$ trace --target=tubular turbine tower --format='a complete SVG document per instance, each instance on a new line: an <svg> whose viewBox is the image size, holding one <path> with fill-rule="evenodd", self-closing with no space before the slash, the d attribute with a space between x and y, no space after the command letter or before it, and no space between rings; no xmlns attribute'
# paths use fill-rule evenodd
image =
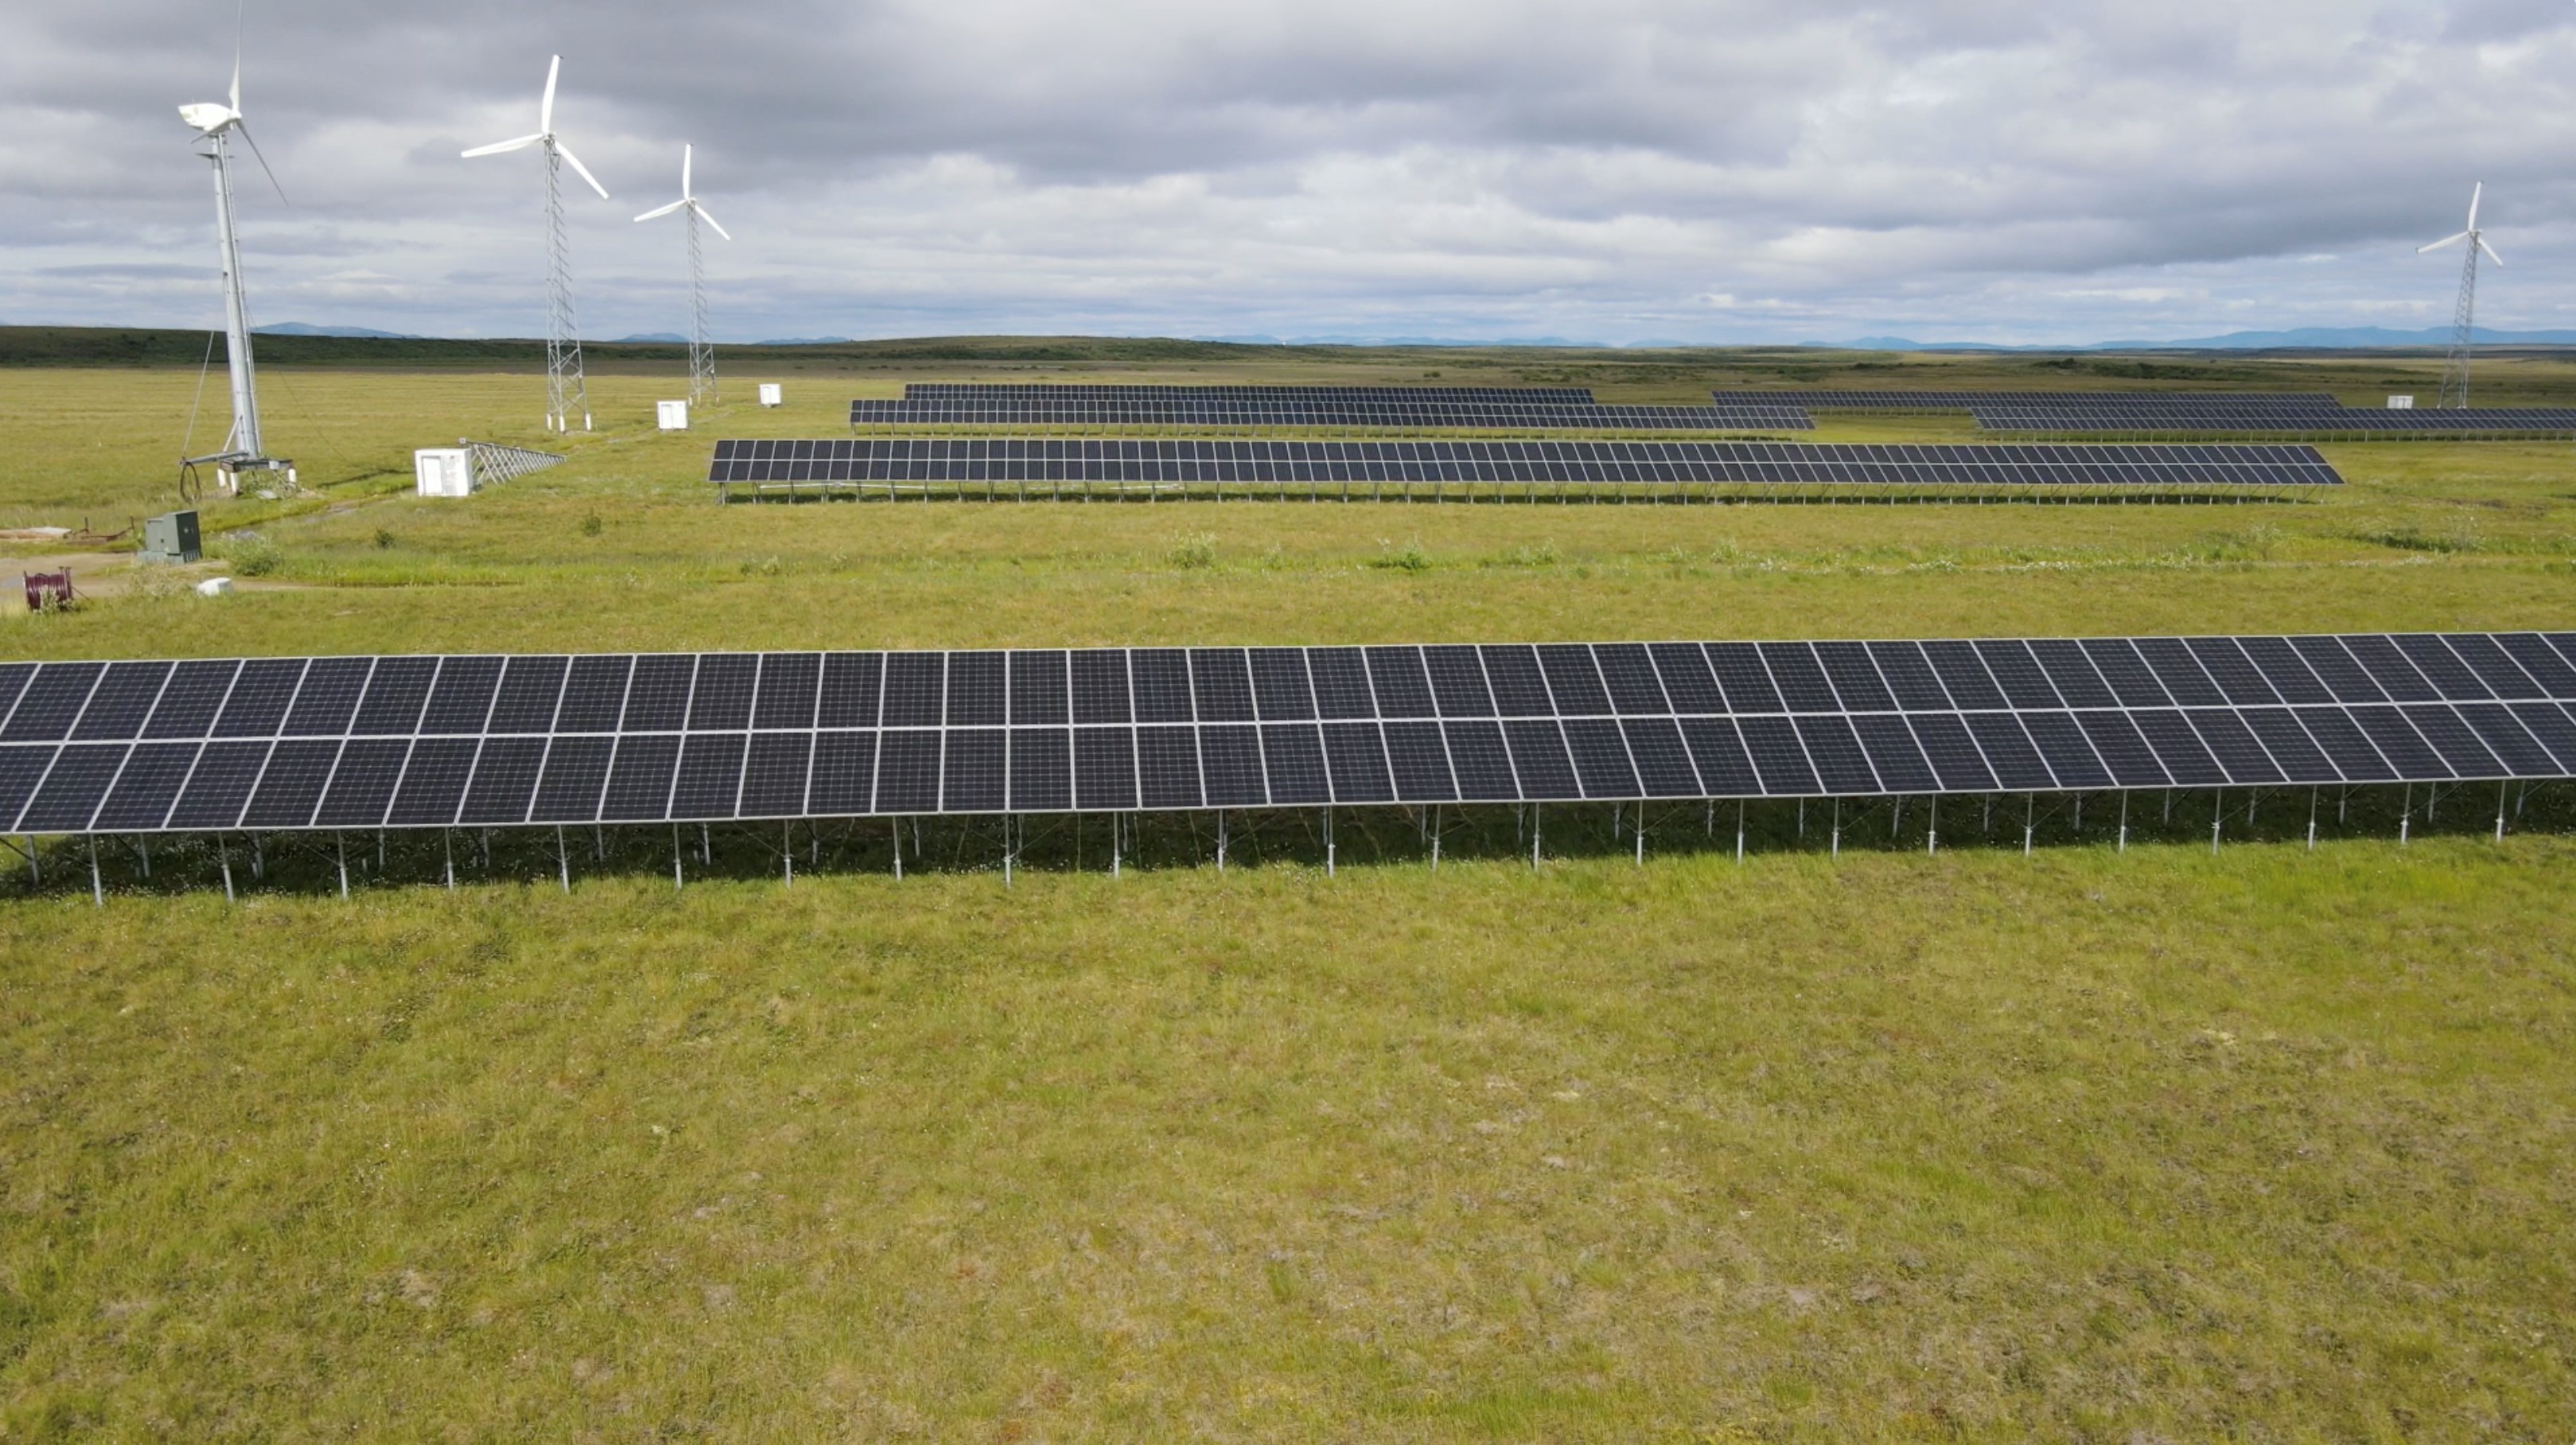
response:
<svg viewBox="0 0 2576 1445"><path fill-rule="evenodd" d="M237 14L236 59L227 103L193 103L178 108L183 121L198 131L199 155L210 163L215 192L220 276L224 293L232 424L222 448L210 455L182 459L183 477L198 464L214 463L227 490L237 490L239 472L250 469L292 472L287 461L266 457L259 415L250 338L250 324L241 270L228 139L237 132L252 151L284 203L285 196L250 133L241 106L241 57L240 20Z"/></svg>
<svg viewBox="0 0 2576 1445"><path fill-rule="evenodd" d="M579 411L585 432L592 427L570 282L568 241L561 194L560 169L566 162L605 201L610 195L570 150L559 143L552 126L552 111L560 65L560 55L552 57L540 108L540 129L533 134L464 151L462 157L473 158L540 146L544 151L548 233L547 425L550 431L568 432L571 415Z"/></svg>
<svg viewBox="0 0 2576 1445"><path fill-rule="evenodd" d="M2501 268L2501 258L2485 241L2476 221L2483 186L2475 182L2464 231L2418 249L2419 256L2461 242L2467 243L2455 313L2453 332L2443 371L2438 406L2445 408L2466 408L2469 404L2470 363L2473 344L2475 293L2481 251Z"/></svg>

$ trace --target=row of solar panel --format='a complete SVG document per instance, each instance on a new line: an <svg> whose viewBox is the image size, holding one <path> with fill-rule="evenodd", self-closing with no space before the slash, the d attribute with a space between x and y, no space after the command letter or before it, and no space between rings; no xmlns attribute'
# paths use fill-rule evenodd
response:
<svg viewBox="0 0 2576 1445"><path fill-rule="evenodd" d="M1590 406L1597 403L1589 388L1557 387L1515 387L1106 384L1092 383L907 383L904 401L1025 399L1118 401L1204 398L1249 401L1485 403Z"/></svg>
<svg viewBox="0 0 2576 1445"><path fill-rule="evenodd" d="M2277 446L2035 445L1928 446L1717 442L1428 442L1164 441L921 440L719 442L707 478L714 483L889 481L1310 484L1360 482L1742 484L2049 485L2332 485L2342 479L2314 448Z"/></svg>
<svg viewBox="0 0 2576 1445"><path fill-rule="evenodd" d="M852 426L1166 425L1264 427L1518 428L1576 430L1813 430L1813 418L1797 408L1721 408L1382 403L1240 403L1136 401L895 402L854 400L849 418Z"/></svg>
<svg viewBox="0 0 2576 1445"><path fill-rule="evenodd" d="M1784 462L1823 458L1889 463L1966 465L2002 457L2054 465L2143 460L2235 464L2293 465L2322 463L2321 454L2308 445L2268 443L2238 444L1954 443L1819 444L1806 442L1561 440L1299 440L988 438L726 439L715 442L716 460L842 460L880 456L906 460L1179 460L1205 462L1248 459L1281 463L1308 458L1358 462L1457 457L1496 462L1669 461L1700 459Z"/></svg>
<svg viewBox="0 0 2576 1445"><path fill-rule="evenodd" d="M1851 642L1843 641L899 652L412 656L0 664L0 743L236 738L715 731L1448 718L1799 714L2576 700L2576 633Z"/></svg>
<svg viewBox="0 0 2576 1445"><path fill-rule="evenodd" d="M2576 716L2560 703L2102 711L1351 722L593 735L318 739L0 746L0 828L44 832L413 827L1361 804L1904 795L2186 787L2558 779L2576 775Z"/></svg>
<svg viewBox="0 0 2576 1445"><path fill-rule="evenodd" d="M1810 410L1970 410L1980 406L2032 410L2117 406L2126 408L2228 405L2275 409L2338 410L2343 406L2334 395L2322 393L2253 393L2190 391L2150 392L2120 391L1888 390L1779 389L1775 390L1716 390L1711 393L1717 404L1731 406L1794 405Z"/></svg>
<svg viewBox="0 0 2576 1445"><path fill-rule="evenodd" d="M1980 429L2059 433L2172 431L2205 433L2267 431L2303 434L2330 433L2387 433L2576 432L2576 409L2349 409L2298 411L2187 408L2017 409L1978 407L1972 412Z"/></svg>

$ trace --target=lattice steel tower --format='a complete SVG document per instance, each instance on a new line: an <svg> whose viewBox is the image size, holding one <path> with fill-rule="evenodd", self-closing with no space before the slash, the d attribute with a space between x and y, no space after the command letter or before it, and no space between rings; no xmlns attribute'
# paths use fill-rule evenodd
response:
<svg viewBox="0 0 2576 1445"><path fill-rule="evenodd" d="M634 218L640 223L679 211L685 213L691 290L692 322L689 346L690 387L688 399L693 407L714 402L718 394L703 282L702 246L699 227L701 220L729 242L730 236L694 196L692 185L693 146L684 145L681 199Z"/></svg>
<svg viewBox="0 0 2576 1445"><path fill-rule="evenodd" d="M2485 242L2477 221L2483 182L2475 184L2464 231L2418 249L2419 256L2464 241L2466 247L2451 339L2445 360L2438 405L2447 409L2469 407L2471 361L2474 337L2475 293L2481 252L2501 267L2501 257Z"/></svg>
<svg viewBox="0 0 2576 1445"><path fill-rule="evenodd" d="M544 152L547 213L548 310L547 355L547 426L551 431L568 432L571 418L578 411L585 431L592 429L570 279L569 244L560 183L561 165L568 164L604 201L610 195L570 150L560 144L552 129L552 110L560 66L560 56L552 57L540 110L540 130L533 134L462 152L467 159L539 146Z"/></svg>

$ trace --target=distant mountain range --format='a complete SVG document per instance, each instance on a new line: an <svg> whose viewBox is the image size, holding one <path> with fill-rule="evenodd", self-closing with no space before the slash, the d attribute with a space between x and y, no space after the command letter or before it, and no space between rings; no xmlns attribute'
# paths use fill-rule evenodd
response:
<svg viewBox="0 0 2576 1445"><path fill-rule="evenodd" d="M2164 350L2381 349L2448 346L2451 334L2448 327L2406 331L2375 327L2305 328L2279 331L2243 331L2219 336L2160 341L2126 340L2084 344L2003 345L1971 342L1921 342L1901 337L1868 337L1846 342L1805 342L1800 345L1854 350L2040 352ZM2576 330L2501 331L2478 328L2474 337L2480 345L2576 345Z"/></svg>
<svg viewBox="0 0 2576 1445"><path fill-rule="evenodd" d="M340 326L321 326L299 321L254 327L253 334L292 336L403 340L428 339L414 335L360 327Z"/></svg>

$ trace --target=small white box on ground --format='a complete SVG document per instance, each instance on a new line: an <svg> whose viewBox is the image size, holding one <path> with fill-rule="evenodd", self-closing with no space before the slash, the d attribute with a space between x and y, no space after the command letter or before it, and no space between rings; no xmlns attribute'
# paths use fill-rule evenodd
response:
<svg viewBox="0 0 2576 1445"><path fill-rule="evenodd" d="M232 589L232 582L229 577L219 576L206 579L196 584L194 591L199 595L205 597L220 597L228 595Z"/></svg>
<svg viewBox="0 0 2576 1445"><path fill-rule="evenodd" d="M685 430L689 427L689 405L685 400L657 401L657 423L660 430L668 431Z"/></svg>
<svg viewBox="0 0 2576 1445"><path fill-rule="evenodd" d="M415 450L416 492L421 496L464 497L473 494L475 480L471 452L465 448L426 448Z"/></svg>
<svg viewBox="0 0 2576 1445"><path fill-rule="evenodd" d="M2410 394L2392 394L2387 397L2386 405L2388 409L2414 409L2414 397Z"/></svg>
<svg viewBox="0 0 2576 1445"><path fill-rule="evenodd" d="M761 406L774 408L783 404L782 385L777 383L763 383L758 385L758 399Z"/></svg>

